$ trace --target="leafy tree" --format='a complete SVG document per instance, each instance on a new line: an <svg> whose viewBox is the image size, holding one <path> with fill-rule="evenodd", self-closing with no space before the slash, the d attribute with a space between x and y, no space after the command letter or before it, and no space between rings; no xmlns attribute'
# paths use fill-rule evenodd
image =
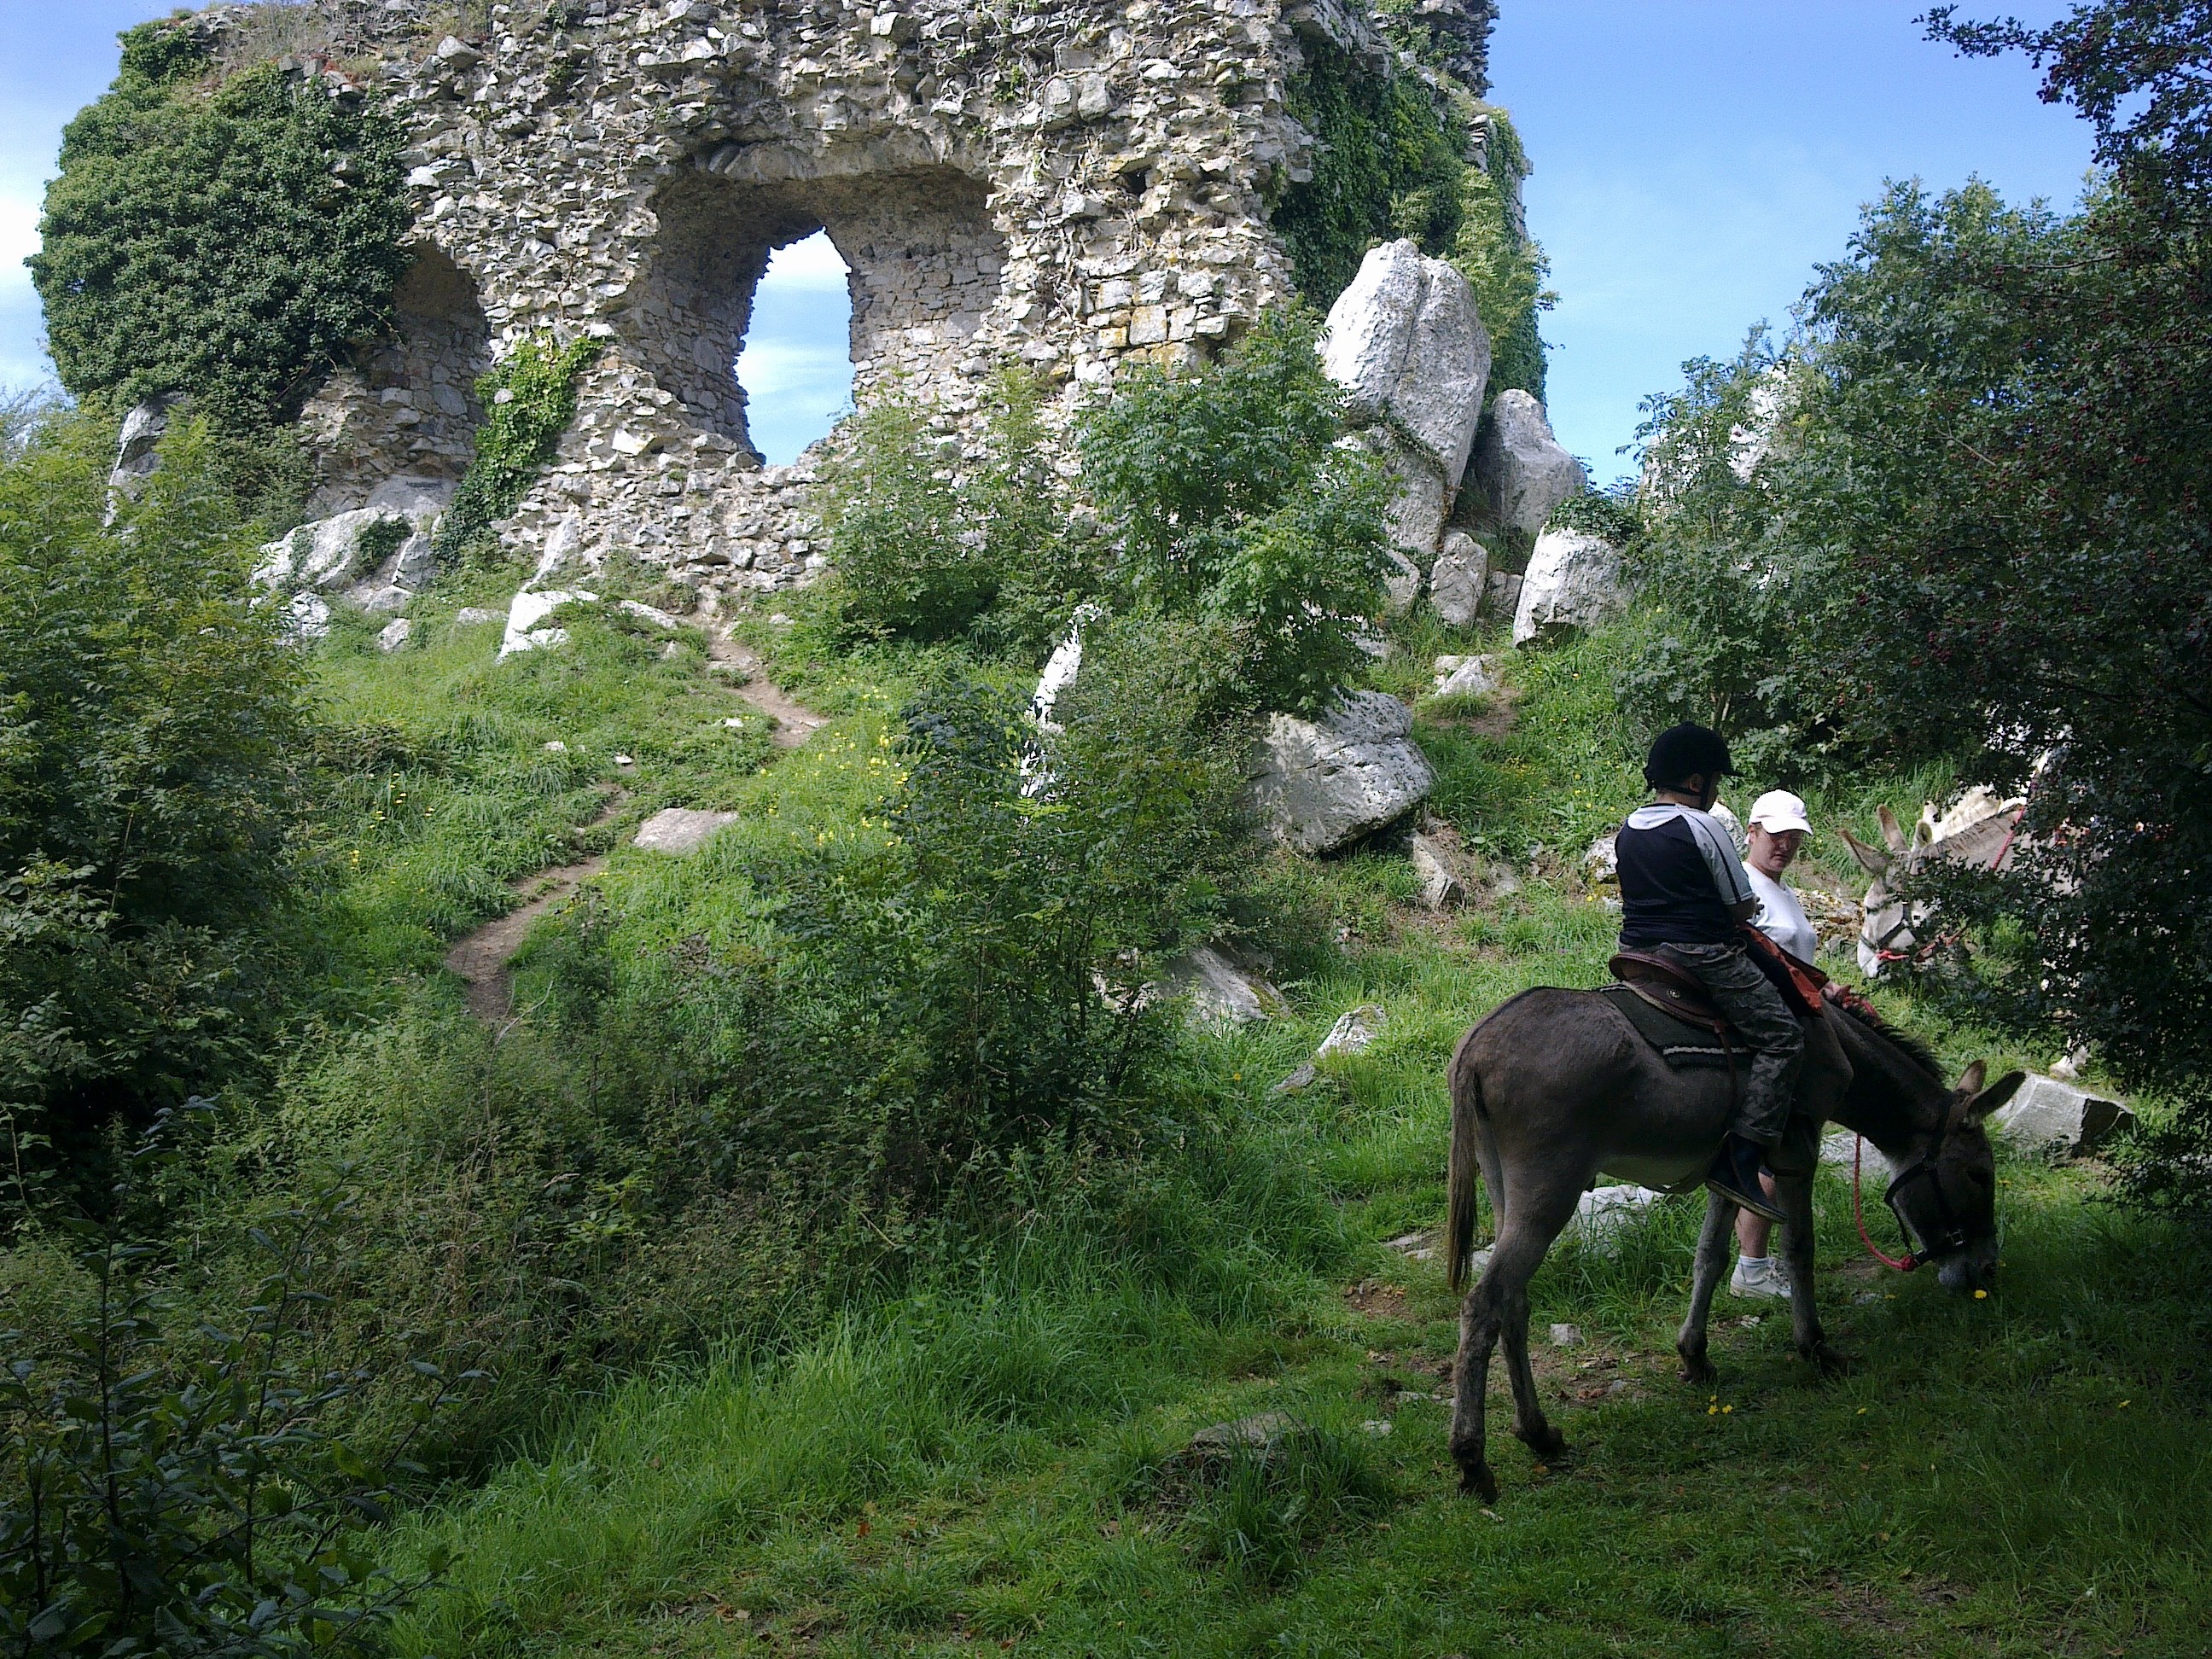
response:
<svg viewBox="0 0 2212 1659"><path fill-rule="evenodd" d="M46 194L41 251L30 260L62 382L74 396L129 404L164 392L191 392L226 424L250 428L280 418L351 346L384 329L408 255L398 246L407 228L399 126L370 100L260 67L215 87L205 82L209 52L196 24L186 20L151 23L126 33L121 69L111 89L65 129L58 175Z"/></svg>
<svg viewBox="0 0 2212 1659"><path fill-rule="evenodd" d="M1846 258L1826 269L1803 303L1785 374L1764 411L1748 406L1772 364L1755 352L1726 370L1704 365L1685 395L1657 409L1647 467L1663 631L1680 641L1681 702L1723 714L1756 744L1810 764L1950 758L1967 775L2030 792L2015 870L2003 878L1946 872L1928 883L1949 917L1984 940L1978 970L1947 985L1989 1016L2096 1047L2127 1078L2197 1099L2174 1146L2194 1146L2212 1122L2212 410L2202 392L2212 364L2212 268L2193 215L2168 211L2178 174L2163 171L2149 192L2118 179L2071 216L2006 207L1979 184L1936 199L1900 185L1869 210ZM2200 1166L2163 1158L2149 1180L2179 1192L2172 1176ZM1643 664L1647 678L1670 666L1663 648Z"/></svg>
<svg viewBox="0 0 2212 1659"><path fill-rule="evenodd" d="M1225 706L1310 712L1325 703L1363 662L1356 635L1381 607L1389 556L1384 515L1390 487L1371 457L1338 444L1342 394L1321 371L1314 346L1318 325L1309 313L1271 313L1218 367L1181 373L1142 367L1085 418L1080 438L1085 484L1122 538L1120 583L1132 601L1164 614L1200 619L1219 631L1220 700Z"/></svg>
<svg viewBox="0 0 2212 1659"><path fill-rule="evenodd" d="M105 525L104 480L113 428L80 416L52 422L0 470L0 1109L16 1129L76 1146L118 1111L142 1118L249 1058L270 1008L263 979L270 926L284 902L296 805L290 757L301 732L301 656L285 643L276 608L253 604L248 575L254 544L210 465L205 423L183 422L164 444L164 464L112 526Z"/></svg>

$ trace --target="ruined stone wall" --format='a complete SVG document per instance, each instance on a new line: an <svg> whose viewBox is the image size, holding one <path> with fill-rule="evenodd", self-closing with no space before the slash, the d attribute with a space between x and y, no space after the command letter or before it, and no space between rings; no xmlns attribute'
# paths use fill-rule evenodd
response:
<svg viewBox="0 0 2212 1659"><path fill-rule="evenodd" d="M1061 410L1131 360L1181 360L1219 348L1292 285L1265 207L1274 191L1306 176L1312 141L1283 109L1306 41L1325 37L1382 68L1389 55L1363 15L1331 0L907 1L889 8L839 0L573 0L497 6L483 39L434 38L406 0L366 22L349 10L353 46L383 56L374 76L409 127L421 264L402 295L396 342L325 386L308 409L307 428L325 461L324 511L355 504L382 476L454 477L468 453L468 380L503 347L538 330L605 340L559 459L502 532L526 556L553 548L591 561L620 546L708 586L781 587L820 562L803 508L807 468L764 468L750 445L733 365L770 251L824 228L850 267L857 398L896 376L936 404L954 432L974 415L993 366L1015 358L1060 387Z"/></svg>

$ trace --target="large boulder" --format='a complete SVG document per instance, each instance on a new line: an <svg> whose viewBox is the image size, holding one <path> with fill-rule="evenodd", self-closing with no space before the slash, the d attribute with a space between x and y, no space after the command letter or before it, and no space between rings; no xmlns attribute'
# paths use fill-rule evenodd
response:
<svg viewBox="0 0 2212 1659"><path fill-rule="evenodd" d="M1480 615L1489 573L1487 548L1465 532L1453 531L1443 534L1441 549L1429 575L1428 585L1431 606L1446 626L1462 629L1473 626Z"/></svg>
<svg viewBox="0 0 2212 1659"><path fill-rule="evenodd" d="M524 590L515 594L511 601L498 658L502 659L536 649L565 645L569 636L566 629L548 624L548 619L564 605L596 603L599 596L585 590Z"/></svg>
<svg viewBox="0 0 2212 1659"><path fill-rule="evenodd" d="M2086 1156L2118 1127L2133 1122L2133 1115L2122 1103L2098 1096L2050 1076L2032 1073L2009 1102L1995 1114L1993 1125L2001 1139L2027 1152L2070 1158Z"/></svg>
<svg viewBox="0 0 2212 1659"><path fill-rule="evenodd" d="M1445 261L1426 258L1411 240L1401 240L1370 251L1329 311L1322 350L1324 371L1346 391L1349 412L1355 422L1386 424L1404 436L1438 471L1447 491L1458 488L1481 415L1492 349L1466 277Z"/></svg>
<svg viewBox="0 0 2212 1659"><path fill-rule="evenodd" d="M1275 714L1248 756L1245 805L1267 834L1298 851L1316 855L1334 852L1395 822L1427 798L1435 776L1421 750L1411 741L1412 713L1406 704L1385 693L1365 691L1344 694L1315 720Z"/></svg>
<svg viewBox="0 0 2212 1659"><path fill-rule="evenodd" d="M1167 995L1188 999L1188 1018L1193 1024L1204 1027L1232 1028L1282 1017L1288 1012L1287 1001L1256 967L1242 963L1231 951L1219 945L1200 945L1175 957L1163 966L1158 989Z"/></svg>
<svg viewBox="0 0 2212 1659"><path fill-rule="evenodd" d="M1417 577L1434 560L1449 507L1449 489L1442 470L1431 457L1386 427L1375 426L1340 441L1345 447L1365 449L1382 459L1395 482L1393 496L1386 513L1392 544L1415 569Z"/></svg>
<svg viewBox="0 0 2212 1659"><path fill-rule="evenodd" d="M165 434L178 399L176 394L164 394L135 406L125 417L120 428L117 455L108 482L107 523L112 524L123 498L134 497L159 464L158 447Z"/></svg>
<svg viewBox="0 0 2212 1659"><path fill-rule="evenodd" d="M284 538L264 545L253 579L262 586L289 590L340 592L351 602L375 613L401 610L434 578L437 570L432 536L454 486L442 480L398 477L380 483L363 506L299 527Z"/></svg>
<svg viewBox="0 0 2212 1659"><path fill-rule="evenodd" d="M1556 441L1548 424L1544 405L1527 392L1510 387L1496 397L1473 457L1473 472L1489 514L1500 527L1529 537L1537 536L1559 505L1586 487L1582 465Z"/></svg>
<svg viewBox="0 0 2212 1659"><path fill-rule="evenodd" d="M1602 624L1626 607L1619 551L1607 542L1581 532L1553 530L1539 538L1522 581L1514 625L1514 644L1522 648L1561 641Z"/></svg>

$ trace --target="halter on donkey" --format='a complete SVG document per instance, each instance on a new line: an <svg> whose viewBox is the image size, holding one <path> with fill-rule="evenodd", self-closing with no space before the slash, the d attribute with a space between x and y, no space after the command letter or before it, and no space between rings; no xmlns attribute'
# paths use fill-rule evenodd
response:
<svg viewBox="0 0 2212 1659"><path fill-rule="evenodd" d="M1487 1463L1484 1413L1489 1358L1502 1338L1516 1407L1516 1436L1547 1460L1561 1455L1565 1443L1543 1416L1528 1356L1528 1283L1601 1170L1665 1186L1705 1168L1731 1112L1730 1081L1717 1072L1671 1072L1604 994L1544 988L1522 994L1496 1010L1463 1037L1449 1068L1453 1106L1448 1245L1451 1285L1463 1288L1474 1237L1477 1172L1490 1200L1497 1235L1486 1267L1463 1301L1450 1441L1463 1489L1494 1500L1497 1486ZM2017 1072L1985 1088L1978 1062L1952 1090L1917 1045L1858 1016L1838 1013L1808 1022L1808 1109L1863 1133L1904 1173L1891 1188L1899 1216L1954 1291L1988 1288L1996 1256L1993 1165L1981 1121L2020 1085ZM1847 1363L1827 1344L1818 1318L1813 1274L1810 1171L1778 1179L1792 1287L1793 1332L1801 1353L1826 1369ZM1677 1343L1686 1381L1711 1380L1705 1325L1725 1261L1735 1207L1711 1198L1700 1240L1690 1308Z"/></svg>

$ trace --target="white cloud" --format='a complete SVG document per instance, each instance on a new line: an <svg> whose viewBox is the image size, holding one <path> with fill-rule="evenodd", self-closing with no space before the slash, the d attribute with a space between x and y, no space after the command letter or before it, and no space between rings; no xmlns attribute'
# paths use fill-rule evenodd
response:
<svg viewBox="0 0 2212 1659"><path fill-rule="evenodd" d="M773 251L760 286L764 289L773 287L793 290L844 290L849 270L826 232L817 232L802 240Z"/></svg>

